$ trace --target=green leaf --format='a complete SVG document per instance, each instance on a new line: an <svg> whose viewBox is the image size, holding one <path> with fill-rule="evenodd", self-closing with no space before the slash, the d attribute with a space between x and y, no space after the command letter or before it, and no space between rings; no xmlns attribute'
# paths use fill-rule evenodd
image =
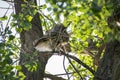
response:
<svg viewBox="0 0 120 80"><path fill-rule="evenodd" d="M41 6L44 8L42 9L46 9L47 7L47 5L45 4Z"/></svg>
<svg viewBox="0 0 120 80"><path fill-rule="evenodd" d="M7 33L10 34L13 32L10 30L9 29Z"/></svg>
<svg viewBox="0 0 120 80"><path fill-rule="evenodd" d="M4 17L0 17L0 20L3 21L8 19L8 17L6 16L2 16Z"/></svg>
<svg viewBox="0 0 120 80"><path fill-rule="evenodd" d="M26 76L21 72L18 72L19 77L20 75L20 80L24 80Z"/></svg>
<svg viewBox="0 0 120 80"><path fill-rule="evenodd" d="M50 11L53 9L50 7L48 7L47 10Z"/></svg>
<svg viewBox="0 0 120 80"><path fill-rule="evenodd" d="M23 29L21 28L16 28L16 31L19 33L21 33Z"/></svg>
<svg viewBox="0 0 120 80"><path fill-rule="evenodd" d="M14 39L15 37L16 36L10 35L9 38L10 41Z"/></svg>
<svg viewBox="0 0 120 80"><path fill-rule="evenodd" d="M21 7L26 7L26 4L21 4Z"/></svg>
<svg viewBox="0 0 120 80"><path fill-rule="evenodd" d="M23 22L24 24L23 23L23 28L24 30L28 30L32 28L32 24L29 22Z"/></svg>
<svg viewBox="0 0 120 80"><path fill-rule="evenodd" d="M26 18L29 22L33 19L33 17L29 15L27 15Z"/></svg>
<svg viewBox="0 0 120 80"><path fill-rule="evenodd" d="M22 69L20 65L18 65L14 67L18 70L21 70Z"/></svg>

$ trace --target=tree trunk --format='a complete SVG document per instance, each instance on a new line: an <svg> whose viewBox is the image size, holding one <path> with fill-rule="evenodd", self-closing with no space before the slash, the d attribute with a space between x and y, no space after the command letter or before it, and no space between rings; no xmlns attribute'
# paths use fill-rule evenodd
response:
<svg viewBox="0 0 120 80"><path fill-rule="evenodd" d="M95 76L94 80L120 80L120 42L116 40L112 40L114 41L109 42L106 46L105 52L102 59L101 60L97 70L95 74ZM120 0L106 0L106 5L108 1L109 2L112 4L113 4L113 11L112 15L108 17L108 23L109 27L113 30L114 34L114 36L118 35L118 34L120 30L120 25L116 24L119 23L120 23L120 4L119 6Z"/></svg>
<svg viewBox="0 0 120 80"><path fill-rule="evenodd" d="M45 56L44 54L39 54L39 56L35 57L34 58L34 54L33 54L35 51L33 44L33 41L43 36L42 28L41 25L39 17L39 16L38 12L34 17L31 23L32 23L32 27L31 29L27 31L23 30L20 34L21 46L20 63L20 64L22 67L22 71L25 75L26 76L25 80L43 80L44 76L44 72L47 61L48 61L49 55ZM33 60L37 60L38 61L38 65L37 70L32 72L28 71L27 67L26 69L24 64L30 61L29 57L30 58L31 57L35 59ZM21 4L25 2L22 0L14 0L15 6L15 10L17 15L19 12L21 12ZM31 56L28 56L28 58L23 55L23 54L28 54ZM24 50L24 53L23 52Z"/></svg>
<svg viewBox="0 0 120 80"><path fill-rule="evenodd" d="M117 41L113 41L107 44L103 58L102 58L98 68L96 72L94 80L120 80L120 53L119 55L120 51L120 43Z"/></svg>

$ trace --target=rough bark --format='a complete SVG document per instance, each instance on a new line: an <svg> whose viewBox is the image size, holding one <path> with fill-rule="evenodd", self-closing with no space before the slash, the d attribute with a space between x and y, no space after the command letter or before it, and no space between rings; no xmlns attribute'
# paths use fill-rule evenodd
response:
<svg viewBox="0 0 120 80"><path fill-rule="evenodd" d="M39 14L37 13L34 17L31 23L32 23L32 27L31 29L27 31L23 30L20 34L21 46L20 63L20 64L22 67L22 71L25 75L26 76L25 80L43 80L44 76L44 72L47 61L48 61L49 55L40 54L36 57L34 57L33 53L35 52L34 45L33 47L33 42L34 40L39 38L43 36L42 28L40 23ZM28 62L29 60L30 62L29 56L28 58L23 55L24 54L29 54L30 56L31 57L38 61L38 65L37 70L32 72L28 71L27 67L26 69L24 64ZM24 3L23 0L14 0L15 6L16 15L17 13L18 15L20 11L21 13L21 4Z"/></svg>
<svg viewBox="0 0 120 80"><path fill-rule="evenodd" d="M95 76L94 80L120 80L120 42L116 40L112 40L114 41L109 42L106 47L105 52L102 59L101 60L97 70ZM117 33L117 36L120 30L120 25L116 24L119 23L120 23L120 4L119 6L120 0L107 0L105 1L107 5L109 3L113 4L113 11L111 15L111 16L108 17L108 24L111 29L115 33L114 35L115 37Z"/></svg>
<svg viewBox="0 0 120 80"><path fill-rule="evenodd" d="M94 80L120 80L120 75L119 77L120 73L120 53L119 55L120 51L120 43L119 42L115 40L115 41L110 42L107 44L103 58L102 58L98 68L96 72Z"/></svg>

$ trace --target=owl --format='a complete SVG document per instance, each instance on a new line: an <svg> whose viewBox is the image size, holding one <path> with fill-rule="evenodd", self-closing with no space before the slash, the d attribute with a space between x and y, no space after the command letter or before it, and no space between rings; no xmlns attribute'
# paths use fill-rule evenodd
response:
<svg viewBox="0 0 120 80"><path fill-rule="evenodd" d="M44 36L39 39L35 41L34 42L35 49L36 49L41 52L42 51L52 51L55 50L53 51L61 50L66 52L70 52L71 51L70 46L69 42L68 44L69 40L69 35L66 30L66 26L65 28L63 24L56 24L56 25L49 30L48 30Z"/></svg>

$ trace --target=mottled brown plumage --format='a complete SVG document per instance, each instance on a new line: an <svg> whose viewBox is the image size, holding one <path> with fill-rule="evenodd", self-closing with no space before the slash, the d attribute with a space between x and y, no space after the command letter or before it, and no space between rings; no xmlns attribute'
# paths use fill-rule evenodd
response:
<svg viewBox="0 0 120 80"><path fill-rule="evenodd" d="M45 35L41 38L37 40L34 42L35 48L42 50L40 49L43 49L44 46L43 46L43 42L44 44L46 43L48 45L45 45L47 47L45 48L50 48L50 46L52 50L57 50L55 49L60 50L62 50L68 52L72 51L70 50L70 46L68 42L69 42L69 35L66 30L66 27L62 24L56 24L54 27L47 31ZM49 49L44 49L47 50L51 50ZM64 46L63 44L64 42ZM41 44L42 46L40 46ZM38 47L39 45L39 48ZM43 48L40 48L41 47Z"/></svg>

